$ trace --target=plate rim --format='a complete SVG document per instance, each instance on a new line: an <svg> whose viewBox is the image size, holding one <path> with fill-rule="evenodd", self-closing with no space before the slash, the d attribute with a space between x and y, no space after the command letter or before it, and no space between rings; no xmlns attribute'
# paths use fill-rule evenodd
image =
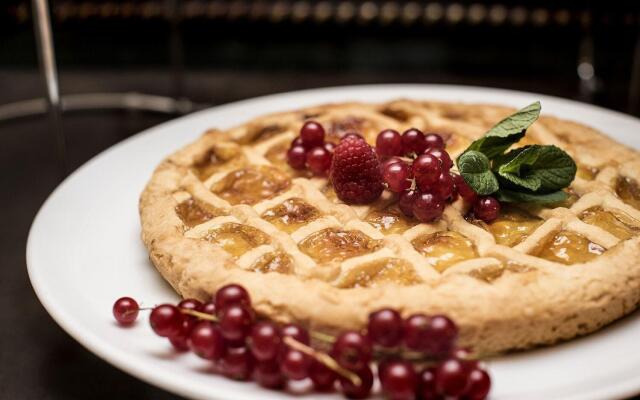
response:
<svg viewBox="0 0 640 400"><path fill-rule="evenodd" d="M115 367L145 382L171 392L190 397L202 398L203 394L198 390L190 388L188 384L189 378L171 374L160 369L150 370L143 368L144 361L139 361L116 346L105 346L102 339L88 328L84 327L72 315L55 303L55 298L47 292L51 289L42 280L37 267L34 267L34 245L37 229L45 213L58 196L82 174L87 173L96 162L132 142L154 134L155 131L170 129L172 125L182 125L188 120L197 119L213 112L221 112L226 109L247 107L253 104L264 104L289 97L315 97L334 92L362 92L384 90L395 91L424 91L423 99L429 99L429 90L460 92L472 91L490 93L492 98L499 94L514 97L534 97L543 101L549 100L580 108L586 112L590 110L613 115L629 123L640 124L640 119L621 112L570 99L523 91L477 86L437 84L368 84L324 87L285 92L255 97L218 105L170 120L148 128L121 141L105 149L92 157L69 175L53 190L39 208L30 227L26 247L26 263L30 283L39 301L57 324L75 340L88 350ZM640 376L635 377L619 381L615 384L594 392L570 394L562 398L574 400L608 399L612 396L636 396L640 390ZM239 393L237 391L217 388L217 396L230 396L239 400L255 398L256 395ZM326 102L320 99L318 103ZM437 95L432 98L438 100Z"/></svg>

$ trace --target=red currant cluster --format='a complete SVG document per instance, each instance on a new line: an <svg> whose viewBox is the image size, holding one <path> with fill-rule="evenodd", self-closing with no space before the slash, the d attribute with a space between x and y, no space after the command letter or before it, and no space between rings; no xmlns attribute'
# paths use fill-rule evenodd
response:
<svg viewBox="0 0 640 400"><path fill-rule="evenodd" d="M390 128L379 133L376 140L376 151L381 158L385 159L382 164L382 174L388 189L400 195L399 206L403 213L410 217L414 217L423 222L431 222L441 217L445 207L445 202L453 202L460 196L467 202L474 205L474 215L488 223L498 217L500 209L500 203L493 197L480 197L464 180L461 176L450 171L454 164L450 156L445 149L446 145L442 137L434 133L425 134L418 129L412 128L402 134Z"/></svg>
<svg viewBox="0 0 640 400"><path fill-rule="evenodd" d="M325 142L325 131L322 125L314 121L308 121L302 127L300 131L300 135L293 140L287 154L287 160L289 165L294 169L301 170L308 167L315 175L323 175L327 173L331 165L333 152L335 145L330 142Z"/></svg>
<svg viewBox="0 0 640 400"><path fill-rule="evenodd" d="M154 307L150 315L151 327L157 335L168 338L177 351L191 350L204 359L213 361L216 371L230 378L244 380L254 379L258 384L271 389L283 389L288 380L296 381L309 379L317 391L327 392L338 386L346 397L356 399L367 398L371 392L374 380L373 359L379 360L377 370L383 393L391 400L440 399L482 400L486 398L491 386L490 377L466 351L455 347L458 331L457 326L447 317L416 314L404 319L394 309L383 309L370 314L366 332L346 331L336 337L319 332L309 331L300 326L292 324L281 326L266 320L256 321L249 295L242 286L231 284L220 289L211 301L204 304L194 299L183 299L178 305L164 304ZM122 325L131 325L136 319L140 309L136 301L128 297L117 299L113 307L113 316ZM311 338L319 346L311 347ZM318 349L326 348L328 353Z"/></svg>

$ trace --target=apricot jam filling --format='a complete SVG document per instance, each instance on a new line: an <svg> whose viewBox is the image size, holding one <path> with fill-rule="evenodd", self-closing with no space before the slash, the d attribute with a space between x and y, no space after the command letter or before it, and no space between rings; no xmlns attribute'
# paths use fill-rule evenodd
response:
<svg viewBox="0 0 640 400"><path fill-rule="evenodd" d="M470 140L463 136L455 134L451 134L446 137L446 148L449 153L456 153L465 149L471 144L471 140Z"/></svg>
<svg viewBox="0 0 640 400"><path fill-rule="evenodd" d="M339 286L342 288L367 287L372 287L387 283L393 283L406 286L420 283L421 279L417 276L411 264L404 260L395 258L386 258L361 265L349 271Z"/></svg>
<svg viewBox="0 0 640 400"><path fill-rule="evenodd" d="M266 244L270 242L268 235L261 231L253 227L236 223L225 223L219 227L208 232L204 239L220 246L226 251L235 257L238 257L250 250L258 246Z"/></svg>
<svg viewBox="0 0 640 400"><path fill-rule="evenodd" d="M263 273L274 272L285 274L290 274L293 269L293 264L290 257L286 254L280 251L267 253L258 258L250 268L250 270Z"/></svg>
<svg viewBox="0 0 640 400"><path fill-rule="evenodd" d="M221 148L217 149L211 149L204 154L201 158L194 163L191 169L198 178L203 181L207 179L217 171L222 166L232 161L241 164L244 160L243 156L237 148Z"/></svg>
<svg viewBox="0 0 640 400"><path fill-rule="evenodd" d="M371 123L359 117L353 116L347 116L340 119L335 119L330 122L326 140L332 142L337 142L348 133L353 132L357 132L367 137L366 133Z"/></svg>
<svg viewBox="0 0 640 400"><path fill-rule="evenodd" d="M427 258L438 272L442 272L451 266L459 262L469 259L474 258L478 256L475 246L471 240L459 233L451 231L440 231L432 234L420 236L413 240L412 244L417 251Z"/></svg>
<svg viewBox="0 0 640 400"><path fill-rule="evenodd" d="M622 215L617 215L612 212L606 211L599 207L596 207L585 210L580 214L579 218L586 223L597 226L610 233L621 240L625 240L640 232L640 228L637 222L634 225L634 220L630 217L626 217Z"/></svg>
<svg viewBox="0 0 640 400"><path fill-rule="evenodd" d="M564 190L567 194L568 195L566 199L560 202L554 203L549 204L549 207L560 207L569 208L575 204L579 199L580 198L573 188L570 187Z"/></svg>
<svg viewBox="0 0 640 400"><path fill-rule="evenodd" d="M540 245L533 255L555 262L561 263L567 265L578 263L584 263L592 260L606 251L602 246L591 241L585 237L577 233L569 231L563 230L550 237Z"/></svg>
<svg viewBox="0 0 640 400"><path fill-rule="evenodd" d="M237 170L229 173L220 181L215 183L210 190L233 205L240 204L245 204L252 205L266 199L274 197L289 188L291 183L289 178L281 171L275 168L267 166L262 166L258 167L250 167Z"/></svg>
<svg viewBox="0 0 640 400"><path fill-rule="evenodd" d="M469 275L477 279L490 283L501 277L504 273L508 271L517 273L531 271L531 268L514 262L509 260L506 264L495 265L491 265L475 269L469 272Z"/></svg>
<svg viewBox="0 0 640 400"><path fill-rule="evenodd" d="M486 224L488 231L493 234L497 244L513 247L524 240L540 226L544 222L542 219L514 207L505 206L502 209L498 218L490 223Z"/></svg>
<svg viewBox="0 0 640 400"><path fill-rule="evenodd" d="M290 145L290 144L286 142L282 142L272 146L265 154L265 158L275 165L280 166L287 166L287 151Z"/></svg>
<svg viewBox="0 0 640 400"><path fill-rule="evenodd" d="M625 202L635 208L640 210L640 188L635 180L627 177L618 177L616 184L616 192L619 197Z"/></svg>
<svg viewBox="0 0 640 400"><path fill-rule="evenodd" d="M586 166L578 164L576 174L576 176L582 179L592 181L590 180L594 180L599 171L599 169L598 168Z"/></svg>
<svg viewBox="0 0 640 400"><path fill-rule="evenodd" d="M416 220L411 220L405 217L400 210L393 208L385 210L376 210L372 211L365 217L365 221L380 231L385 234L402 233L408 229L418 224L420 222Z"/></svg>
<svg viewBox="0 0 640 400"><path fill-rule="evenodd" d="M249 129L249 131L245 137L239 142L243 144L260 142L266 140L286 131L287 127L274 124L259 126L255 126Z"/></svg>
<svg viewBox="0 0 640 400"><path fill-rule="evenodd" d="M208 221L219 214L210 209L208 210L206 206L202 205L197 201L192 198L183 201L177 205L175 209L177 214L186 226L193 227Z"/></svg>
<svg viewBox="0 0 640 400"><path fill-rule="evenodd" d="M373 252L381 247L381 241L373 239L361 232L356 230L345 231L333 228L328 228L311 234L298 244L301 251L313 258L319 263L324 263L334 261L341 261L353 257Z"/></svg>
<svg viewBox="0 0 640 400"><path fill-rule="evenodd" d="M296 230L302 226L316 219L320 216L320 212L314 207L310 205L300 198L291 198L276 206L266 211L262 214L262 218L275 225L279 229L290 233Z"/></svg>
<svg viewBox="0 0 640 400"><path fill-rule="evenodd" d="M406 122L409 120L410 116L405 110L398 108L394 108L390 106L388 106L381 109L380 113L388 117L400 122Z"/></svg>

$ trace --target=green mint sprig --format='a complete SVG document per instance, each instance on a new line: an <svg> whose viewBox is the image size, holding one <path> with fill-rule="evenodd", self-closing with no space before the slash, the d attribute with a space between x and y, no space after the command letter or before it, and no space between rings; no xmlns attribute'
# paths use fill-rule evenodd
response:
<svg viewBox="0 0 640 400"><path fill-rule="evenodd" d="M504 202L523 202L544 204L562 201L568 197L562 189L568 187L575 178L577 167L573 159L561 149L552 145L531 145L513 149L505 154L508 149L524 137L528 128L539 118L541 107L540 102L535 102L504 119L491 128L483 137L473 142L456 160L461 175L474 191L481 195L492 195Z"/></svg>

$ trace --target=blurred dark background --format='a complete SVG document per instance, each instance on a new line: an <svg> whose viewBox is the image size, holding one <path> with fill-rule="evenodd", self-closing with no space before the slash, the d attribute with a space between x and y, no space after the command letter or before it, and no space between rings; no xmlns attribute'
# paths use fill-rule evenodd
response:
<svg viewBox="0 0 640 400"><path fill-rule="evenodd" d="M66 137L68 170L74 169L105 148L141 130L196 109L265 94L325 86L374 83L443 83L487 86L532 91L584 101L640 116L640 3L636 1L314 1L228 1L208 0L90 1L50 1L63 107L62 129ZM174 397L129 377L96 358L73 341L49 318L35 298L26 275L24 251L28 228L39 206L59 181L61 172L56 161L55 136L45 110L43 79L39 71L31 1L3 0L0 4L0 181L2 185L0 237L0 302L6 306L0 316L0 399L57 399L170 398ZM141 93L160 97L111 96L112 93Z"/></svg>

